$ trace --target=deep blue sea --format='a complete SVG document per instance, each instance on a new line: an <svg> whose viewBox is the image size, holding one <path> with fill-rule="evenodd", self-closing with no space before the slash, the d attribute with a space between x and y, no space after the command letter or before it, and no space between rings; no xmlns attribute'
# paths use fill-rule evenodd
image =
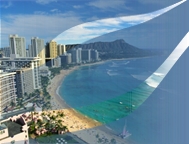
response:
<svg viewBox="0 0 189 144"><path fill-rule="evenodd" d="M149 119L147 114L150 109L149 107L145 105L145 101L148 99L155 89L146 83L144 82L164 61L167 56L158 56L145 58L114 60L107 61L103 63L89 66L83 66L78 69L74 71L65 78L59 90L60 94L66 102L68 104L75 109L85 115L103 123L110 128L116 132L121 133L125 124L125 121L127 121L127 128L132 135L128 138L142 144L147 144L151 139L155 139L151 135L147 136L147 133L143 132L144 130L139 129L139 125L147 129L153 133L154 129L153 128L157 129L158 126L154 124L157 118L155 114ZM156 93L173 93L175 92L164 89L160 86L156 89ZM139 112L141 105L145 110L144 115ZM157 95L159 96L157 101L164 99L163 95ZM160 131L154 130L158 133ZM138 123L135 125L136 121ZM140 120L137 118L140 117Z"/></svg>

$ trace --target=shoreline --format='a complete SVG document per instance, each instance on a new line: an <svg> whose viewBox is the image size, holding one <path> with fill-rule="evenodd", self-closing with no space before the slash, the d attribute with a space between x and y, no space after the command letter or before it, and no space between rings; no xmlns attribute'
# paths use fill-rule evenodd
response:
<svg viewBox="0 0 189 144"><path fill-rule="evenodd" d="M66 70L61 70L59 75L57 75L52 79L49 81L51 82L47 87L47 91L51 96L51 102L52 110L57 110L67 108L71 108L64 100L60 95L59 92L60 87L65 77L72 72L78 68L79 67L73 67L73 68Z"/></svg>
<svg viewBox="0 0 189 144"><path fill-rule="evenodd" d="M138 57L136 58L128 58L116 59L112 59L104 60L93 63L88 63L75 66L68 69L64 69L60 71L60 74L55 76L51 81L51 84L53 81L53 84L56 83L56 86L52 86L50 85L52 84L48 85L47 90L48 91L51 96L54 94L53 99L55 98L57 102L58 102L60 107L58 108L71 108L65 101L61 96L59 93L59 90L66 76L78 69L82 67L96 65L103 64L103 63L115 60L117 61L122 60L130 60L144 58L150 58L148 57ZM49 89L53 88L53 89L49 91ZM51 91L52 93L52 95L50 93ZM56 92L52 92L53 90L54 91ZM56 78L58 77L59 79Z"/></svg>
<svg viewBox="0 0 189 144"><path fill-rule="evenodd" d="M69 131L76 135L80 138L90 143L91 138L92 138L94 142L97 142L96 134L98 134L102 135L106 137L110 140L113 138L116 139L117 142L122 142L126 143L126 140L125 140L118 136L117 135L115 131L107 127L101 123L77 111L67 104L64 100L59 93L60 88L66 77L66 76L82 67L86 66L90 66L99 64L103 64L103 63L115 60L130 60L144 58L149 58L147 57L141 57L137 58L131 58L117 59L113 59L105 60L93 63L89 63L75 66L68 69L65 69L61 70L59 75L56 75L52 80L51 78L51 83L47 86L47 90L51 96L51 102L52 110L60 110L65 112L67 116L68 115L73 117L69 120L72 121L76 121L75 119L77 119L77 122L77 123L86 127L85 129L70 130L72 131ZM72 125L76 124L73 122ZM69 128L71 128L70 126L69 124ZM91 136L93 135L93 139ZM90 131L90 136L89 134Z"/></svg>

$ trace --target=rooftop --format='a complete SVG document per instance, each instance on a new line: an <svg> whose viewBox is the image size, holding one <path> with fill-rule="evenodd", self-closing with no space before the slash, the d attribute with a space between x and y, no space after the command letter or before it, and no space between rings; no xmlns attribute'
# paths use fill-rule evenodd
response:
<svg viewBox="0 0 189 144"><path fill-rule="evenodd" d="M5 61L35 61L40 60L40 57L14 57L14 54L12 57L8 57L0 58L0 60Z"/></svg>
<svg viewBox="0 0 189 144"><path fill-rule="evenodd" d="M10 137L12 137L17 134L21 133L21 131L22 125L16 123L8 120L8 121L3 122L2 124L6 125L7 128L8 126L8 132Z"/></svg>

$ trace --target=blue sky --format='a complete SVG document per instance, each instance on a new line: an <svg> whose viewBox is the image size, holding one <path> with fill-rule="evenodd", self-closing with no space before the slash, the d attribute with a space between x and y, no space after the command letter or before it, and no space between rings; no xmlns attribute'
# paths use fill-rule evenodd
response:
<svg viewBox="0 0 189 144"><path fill-rule="evenodd" d="M90 40L91 39L101 36L105 34L111 33L120 30L128 28L141 24L145 23L148 21L152 20L157 17L162 15L165 14L171 10L187 1L185 0L184 0L159 10L144 14L136 15L125 16L121 16L113 18L109 18L97 20L91 22L87 22L73 27L63 32L54 39L57 43L62 44L71 44L75 43L79 44L84 43Z"/></svg>
<svg viewBox="0 0 189 144"><path fill-rule="evenodd" d="M155 0L109 0L108 2L105 0L9 0L0 0L1 6L1 42L0 47L4 47L9 45L8 38L10 34L17 34L26 38L27 45L28 43L29 45L31 37L36 36L45 40L45 42L51 40L64 31L72 27L82 23L107 18L112 18L122 16L141 14L152 12L178 2L178 0L168 0L165 2L158 2Z"/></svg>

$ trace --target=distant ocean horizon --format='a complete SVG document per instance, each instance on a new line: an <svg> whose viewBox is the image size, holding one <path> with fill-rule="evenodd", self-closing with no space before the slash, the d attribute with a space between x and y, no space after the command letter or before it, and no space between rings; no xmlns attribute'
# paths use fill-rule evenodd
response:
<svg viewBox="0 0 189 144"><path fill-rule="evenodd" d="M154 57L131 59L127 59L115 60L107 61L103 63L95 65L83 66L69 74L64 80L62 84L59 89L59 93L62 98L66 101L66 103L81 113L93 119L105 124L110 128L119 134L122 130L125 122L126 116L130 114L142 104L154 89L152 84L143 83L149 76L153 74L156 69L162 64L166 57L167 56L156 56ZM132 132L132 128L128 130ZM127 127L129 128L129 124Z"/></svg>

